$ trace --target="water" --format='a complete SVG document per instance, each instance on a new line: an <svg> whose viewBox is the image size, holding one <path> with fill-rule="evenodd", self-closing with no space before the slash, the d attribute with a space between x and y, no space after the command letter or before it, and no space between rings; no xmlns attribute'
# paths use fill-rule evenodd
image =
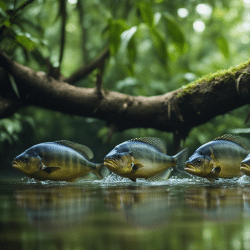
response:
<svg viewBox="0 0 250 250"><path fill-rule="evenodd" d="M250 178L244 177L227 180L220 180L212 182L199 178L188 178L180 179L173 177L166 181L158 182L149 182L142 179L135 183L129 180L114 175L101 181L85 181L81 180L75 183L57 182L48 181L39 183L28 178L4 179L0 180L0 249L63 249L67 250L76 249L141 249L145 250L150 249L221 249L250 249Z"/></svg>

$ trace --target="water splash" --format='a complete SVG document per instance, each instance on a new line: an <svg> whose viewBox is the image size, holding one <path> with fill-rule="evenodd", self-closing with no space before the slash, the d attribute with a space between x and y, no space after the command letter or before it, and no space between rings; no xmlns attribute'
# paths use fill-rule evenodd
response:
<svg viewBox="0 0 250 250"><path fill-rule="evenodd" d="M51 185L56 186L70 185L85 186L100 186L104 187L113 186L165 186L171 187L182 186L212 186L217 187L240 186L250 186L250 177L244 175L244 176L227 179L222 178L212 181L210 181L204 178L194 176L190 177L182 178L177 176L173 176L166 180L158 181L149 181L145 179L138 179L134 182L127 178L122 177L113 173L110 174L110 175L101 180L80 179L75 182L57 181L52 181L48 180L44 181L39 181L32 179L26 177L22 178L22 183L30 185L42 185L47 186Z"/></svg>
<svg viewBox="0 0 250 250"><path fill-rule="evenodd" d="M56 186L56 185L60 186L65 185L70 185L74 183L70 183L65 181L50 181L52 180L39 181L33 178L32 178L25 177L21 179L23 184L24 183L30 185L43 185L47 186L51 185Z"/></svg>
<svg viewBox="0 0 250 250"><path fill-rule="evenodd" d="M238 178L237 182L240 184L249 184L250 186L250 177L249 177L245 175L241 176L243 177Z"/></svg>

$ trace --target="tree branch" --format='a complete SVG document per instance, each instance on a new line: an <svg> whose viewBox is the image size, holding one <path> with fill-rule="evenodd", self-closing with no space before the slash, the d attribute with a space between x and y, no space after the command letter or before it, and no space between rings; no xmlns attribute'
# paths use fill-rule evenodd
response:
<svg viewBox="0 0 250 250"><path fill-rule="evenodd" d="M64 82L58 81L44 74L42 74L11 60L5 53L0 52L0 66L6 69L14 78L17 85L21 100L26 105L33 105L67 113L81 116L98 118L107 121L108 125L114 125L117 130L121 130L138 127L149 128L153 128L169 132L173 132L180 138L184 138L191 128L206 122L215 116L223 114L250 102L250 62L247 62L237 67L211 75L205 77L196 82L171 92L158 96L147 97L141 96L132 96L116 92L108 91L103 91L102 98L94 88L88 88L76 87Z"/></svg>
<svg viewBox="0 0 250 250"><path fill-rule="evenodd" d="M110 53L109 54L109 49L105 49L101 54L101 55L94 60L88 65L80 68L74 73L69 77L63 80L66 82L70 84L73 84L80 80L84 78L90 73L104 63L105 59L109 57Z"/></svg>

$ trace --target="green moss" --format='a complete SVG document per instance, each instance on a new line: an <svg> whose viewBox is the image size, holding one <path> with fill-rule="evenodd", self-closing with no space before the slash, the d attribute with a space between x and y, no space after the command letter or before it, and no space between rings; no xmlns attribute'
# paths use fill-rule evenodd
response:
<svg viewBox="0 0 250 250"><path fill-rule="evenodd" d="M199 84L195 82L193 82L189 84L185 86L184 86L179 90L177 94L177 98L179 98L186 94L190 93L194 88L195 90L195 87Z"/></svg>
<svg viewBox="0 0 250 250"><path fill-rule="evenodd" d="M220 70L214 73L211 73L206 75L201 78L197 79L196 81L192 82L187 85L182 87L178 92L177 94L177 98L179 98L186 94L187 94L193 91L198 85L202 84L206 84L210 83L217 78L223 78L223 79L225 82L233 80L235 80L235 74L241 70L245 68L249 65L250 61L249 59L249 61L242 63L235 67L232 67L226 70Z"/></svg>

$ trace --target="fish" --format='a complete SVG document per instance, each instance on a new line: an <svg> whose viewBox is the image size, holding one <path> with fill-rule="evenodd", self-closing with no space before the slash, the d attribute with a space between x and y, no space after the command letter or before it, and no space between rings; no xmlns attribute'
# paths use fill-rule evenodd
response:
<svg viewBox="0 0 250 250"><path fill-rule="evenodd" d="M242 175L240 170L241 162L250 152L250 142L246 139L238 136L234 136L229 134L225 134L201 146L193 153L185 164L185 171L193 175L206 178L210 180L221 178L230 178L237 177Z"/></svg>
<svg viewBox="0 0 250 250"><path fill-rule="evenodd" d="M242 173L248 176L250 176L250 154L248 154L246 158L241 162L241 166L240 169Z"/></svg>
<svg viewBox="0 0 250 250"><path fill-rule="evenodd" d="M92 172L101 179L110 172L104 167L103 163L97 164L88 161L93 158L94 155L91 149L86 146L80 144L65 140L60 141L50 142L46 142L35 145L29 148L22 153L16 157L12 163L12 167L30 178L38 180L68 181L70 182L75 181L77 178L85 176L87 174Z"/></svg>
<svg viewBox="0 0 250 250"><path fill-rule="evenodd" d="M166 145L164 141L159 138L153 137L146 137L142 138L137 138L130 140L124 142L118 145L104 157L104 166L116 174L130 179L135 182L137 178L144 178L152 181L156 181L160 179L168 179L171 173L173 167L177 167L177 169L184 172L184 165L187 158L188 149L185 149L173 156L166 155Z"/></svg>

